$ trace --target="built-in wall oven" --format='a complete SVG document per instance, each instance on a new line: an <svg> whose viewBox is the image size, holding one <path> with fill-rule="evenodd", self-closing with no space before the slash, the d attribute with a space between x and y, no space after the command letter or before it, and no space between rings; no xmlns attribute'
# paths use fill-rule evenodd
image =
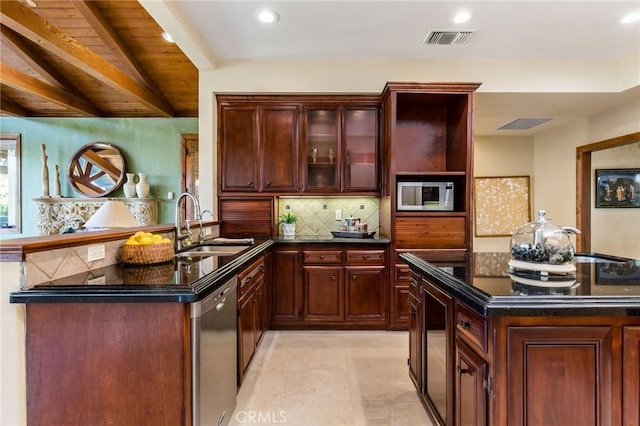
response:
<svg viewBox="0 0 640 426"><path fill-rule="evenodd" d="M192 394L192 426L227 425L236 407L237 383L237 276L235 276L201 301L191 304Z"/></svg>

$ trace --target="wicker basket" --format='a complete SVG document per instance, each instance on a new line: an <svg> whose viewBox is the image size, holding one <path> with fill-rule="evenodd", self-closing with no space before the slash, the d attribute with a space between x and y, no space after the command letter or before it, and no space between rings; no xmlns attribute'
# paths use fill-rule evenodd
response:
<svg viewBox="0 0 640 426"><path fill-rule="evenodd" d="M173 243L169 242L165 243L161 243L142 245L123 244L121 259L123 263L143 265L167 262L173 259L174 255L174 248Z"/></svg>
<svg viewBox="0 0 640 426"><path fill-rule="evenodd" d="M123 284L132 285L140 285L167 284L173 281L175 267L173 262L166 262L161 264L151 265L126 265L121 268Z"/></svg>

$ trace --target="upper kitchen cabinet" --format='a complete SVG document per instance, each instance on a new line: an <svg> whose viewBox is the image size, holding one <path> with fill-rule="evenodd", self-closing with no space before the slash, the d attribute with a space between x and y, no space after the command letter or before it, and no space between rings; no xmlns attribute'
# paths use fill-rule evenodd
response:
<svg viewBox="0 0 640 426"><path fill-rule="evenodd" d="M229 97L218 97L219 119L218 125L219 133L219 164L221 192L294 192L299 190L298 171L298 122L299 110L296 105L280 105L268 104L264 105L254 102L247 102L246 97L236 99Z"/></svg>
<svg viewBox="0 0 640 426"><path fill-rule="evenodd" d="M348 95L344 96L326 95L295 96L281 95L220 95L218 99L218 131L220 191L225 195L249 195L261 193L270 193L279 195L296 194L330 194L345 193L363 195L378 195L380 176L378 122L380 104L378 96Z"/></svg>
<svg viewBox="0 0 640 426"><path fill-rule="evenodd" d="M219 157L220 183L222 191L258 191L259 108L255 106L246 106L224 105L220 107L218 128L219 136Z"/></svg>
<svg viewBox="0 0 640 426"><path fill-rule="evenodd" d="M304 162L306 166L306 191L335 192L339 191L339 165L340 157L338 156L339 146L341 116L339 107L332 108L314 107L304 107L304 134L306 158Z"/></svg>
<svg viewBox="0 0 640 426"><path fill-rule="evenodd" d="M378 120L379 102L375 101L368 103L355 103L344 100L340 104L325 106L309 105L304 107L303 131L306 156L303 160L305 175L305 192L341 192L378 194L379 188L379 163Z"/></svg>

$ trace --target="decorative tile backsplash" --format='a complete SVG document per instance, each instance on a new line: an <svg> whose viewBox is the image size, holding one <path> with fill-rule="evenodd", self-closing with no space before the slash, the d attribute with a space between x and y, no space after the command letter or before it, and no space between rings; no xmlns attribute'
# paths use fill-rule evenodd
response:
<svg viewBox="0 0 640 426"><path fill-rule="evenodd" d="M369 232L376 231L379 225L379 199L372 197L337 198L333 197L312 198L292 197L282 197L278 199L279 214L291 212L299 217L296 227L296 235L307 236L323 236L330 235L330 232L338 230L338 226L345 224L344 218L351 217L360 218L362 223L367 223ZM343 220L335 220L336 210L341 210Z"/></svg>

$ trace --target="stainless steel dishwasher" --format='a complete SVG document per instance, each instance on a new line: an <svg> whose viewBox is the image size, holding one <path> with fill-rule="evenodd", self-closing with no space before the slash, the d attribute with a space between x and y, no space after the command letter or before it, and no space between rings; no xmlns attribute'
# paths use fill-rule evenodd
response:
<svg viewBox="0 0 640 426"><path fill-rule="evenodd" d="M236 407L237 383L237 276L235 276L202 301L191 304L192 372L192 426L205 426L227 425Z"/></svg>

